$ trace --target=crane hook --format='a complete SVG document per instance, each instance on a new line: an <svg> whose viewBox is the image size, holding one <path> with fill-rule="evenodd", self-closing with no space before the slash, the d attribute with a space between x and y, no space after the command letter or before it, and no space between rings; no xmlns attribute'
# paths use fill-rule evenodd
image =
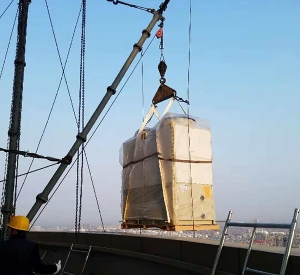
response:
<svg viewBox="0 0 300 275"><path fill-rule="evenodd" d="M164 60L161 60L158 66L158 69L161 77L160 79L160 83L163 84L166 82L165 76L164 78L167 68L167 66Z"/></svg>

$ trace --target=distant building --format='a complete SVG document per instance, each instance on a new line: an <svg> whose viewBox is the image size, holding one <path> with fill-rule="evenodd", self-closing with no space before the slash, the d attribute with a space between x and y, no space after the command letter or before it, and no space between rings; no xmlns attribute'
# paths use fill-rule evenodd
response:
<svg viewBox="0 0 300 275"><path fill-rule="evenodd" d="M44 231L44 229L40 226L33 226L31 230L32 231Z"/></svg>

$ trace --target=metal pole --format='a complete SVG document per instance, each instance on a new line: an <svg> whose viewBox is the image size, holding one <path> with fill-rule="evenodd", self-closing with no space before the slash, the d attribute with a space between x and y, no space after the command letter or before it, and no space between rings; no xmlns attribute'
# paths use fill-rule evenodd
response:
<svg viewBox="0 0 300 275"><path fill-rule="evenodd" d="M138 42L134 46L134 48L118 74L113 82L111 86L108 87L105 95L83 130L80 134L77 135L76 140L65 158L65 162L60 164L60 165L56 171L43 191L43 192L37 195L35 203L29 212L27 216L30 221L34 218L37 213L42 205L44 203L48 201L48 196L67 167L71 163L72 159L80 147L82 143L86 141L88 134L94 125L107 104L111 96L116 93L116 89L136 56L142 49L142 47L146 39L150 37L150 33L153 28L158 21L162 19L162 15L166 8L170 0L165 0L161 5L158 11L153 11L153 17L150 23L147 28L143 30L142 35Z"/></svg>
<svg viewBox="0 0 300 275"><path fill-rule="evenodd" d="M24 70L26 65L25 60L25 55L26 37L28 13L28 8L31 1L29 0L20 0L19 3L18 32L18 36L16 52L14 76L13 89L10 124L8 133L9 139L9 150L17 150L20 138L21 121L22 101L23 88L24 74ZM6 240L7 230L7 224L9 223L10 217L13 211L13 201L15 177L16 167L16 163L17 157L15 153L9 153L8 158L8 162L6 175L5 194L5 202L2 210L3 216L3 225L2 240Z"/></svg>
<svg viewBox="0 0 300 275"><path fill-rule="evenodd" d="M222 235L219 246L218 247L217 253L212 270L211 275L214 275L216 271L217 266L218 264L222 249L224 245L224 244L228 229L228 223L230 222L232 215L232 211L229 211L228 216L225 223Z"/></svg>
<svg viewBox="0 0 300 275"><path fill-rule="evenodd" d="M252 250L253 243L255 236L256 231L256 227L254 227L252 233L251 238L249 244L249 245L246 256L242 272L242 275L246 274L245 273L246 270L247 272L247 266L251 250Z"/></svg>
<svg viewBox="0 0 300 275"><path fill-rule="evenodd" d="M296 229L299 213L299 209L295 209L293 218L289 232L289 236L287 245L283 259L281 268L280 275L284 275L287 267L289 257L293 242L295 230Z"/></svg>

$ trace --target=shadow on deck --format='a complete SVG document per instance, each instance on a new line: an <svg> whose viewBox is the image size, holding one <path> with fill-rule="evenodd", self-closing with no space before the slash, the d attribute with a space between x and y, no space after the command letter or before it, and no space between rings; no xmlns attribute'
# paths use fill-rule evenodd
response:
<svg viewBox="0 0 300 275"><path fill-rule="evenodd" d="M42 255L47 251L44 258L44 263L52 263L61 260L63 267L72 242L76 249L88 250L89 246L93 246L83 275L110 274L141 274L146 275L151 274L184 274L188 275L197 274L210 274L216 254L218 246L218 242L189 239L171 238L162 238L150 236L108 233L100 234L94 234L82 233L77 243L75 242L74 233L50 232L30 232L28 237L38 242L40 245ZM246 252L246 245L240 244L228 244L223 248L216 275L224 275L241 274ZM254 247L249 259L248 266L252 268L261 270L272 273L279 273L281 265L283 249L270 247L266 248L269 251L262 251L263 247ZM79 274L83 267L86 255L85 253L72 252L65 270L70 273ZM300 271L300 250L294 250L289 260L286 275L298 275Z"/></svg>

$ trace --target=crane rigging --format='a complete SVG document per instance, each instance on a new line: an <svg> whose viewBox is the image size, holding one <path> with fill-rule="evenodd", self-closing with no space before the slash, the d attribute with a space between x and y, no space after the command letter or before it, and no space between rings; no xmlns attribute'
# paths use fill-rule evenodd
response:
<svg viewBox="0 0 300 275"><path fill-rule="evenodd" d="M7 225L10 217L13 212L12 206L14 193L16 190L15 186L17 161L19 147L21 120L22 97L24 77L25 57L26 33L27 28L28 8L31 1L27 0L19 0L19 7L18 34L15 68L14 90L11 114L11 119L9 135L10 143L8 157L8 164L6 181L5 186L5 203L2 209L3 217L3 230L2 239L6 238ZM160 5L158 10L150 9L145 10L153 14L152 19L147 28L143 30L142 35L137 43L135 44L131 53L111 85L107 88L107 92L91 117L83 129L76 135L76 140L64 159L60 164L58 168L44 189L42 193L38 194L36 198L36 202L30 210L27 216L30 221L34 218L42 205L48 201L48 197L51 192L81 146L87 140L87 136L110 99L116 92L117 88L137 54L142 51L143 44L150 35L151 32L157 22L163 18L163 12L165 11L170 0L166 0ZM114 4L125 4L125 2L119 1L108 1ZM137 6L137 8L143 9Z"/></svg>

